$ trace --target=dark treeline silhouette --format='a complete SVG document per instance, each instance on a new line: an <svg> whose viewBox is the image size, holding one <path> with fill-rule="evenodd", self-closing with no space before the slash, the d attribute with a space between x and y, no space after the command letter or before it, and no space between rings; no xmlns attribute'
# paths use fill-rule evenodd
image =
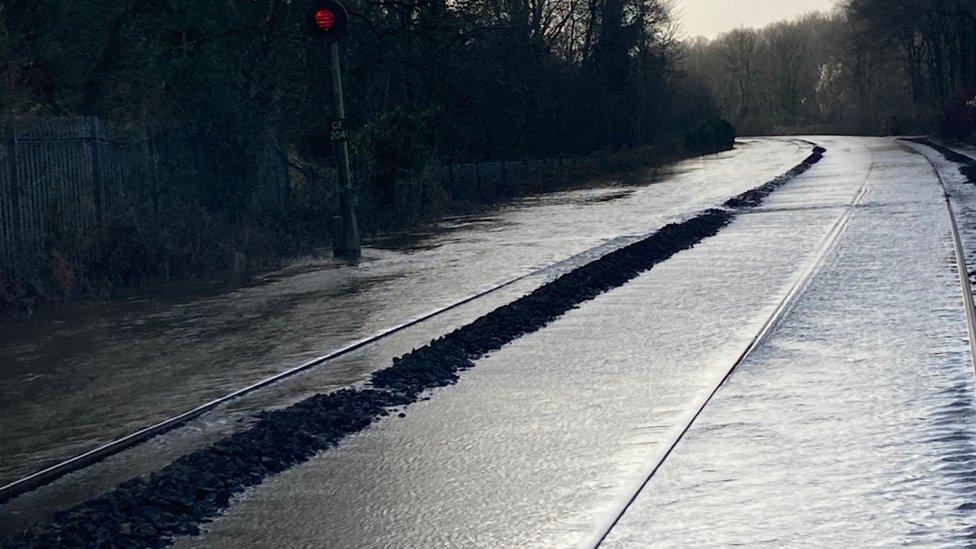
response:
<svg viewBox="0 0 976 549"><path fill-rule="evenodd" d="M73 286L117 286L162 275L182 277L223 270L244 255L251 265L326 244L335 203L323 187L325 169L336 164L326 132L333 117L328 52L303 34L308 2L299 0L87 0L9 0L0 4L0 118L6 130L25 118L91 114L118 128L192 140L197 175L168 182L163 198L108 216L102 231L88 242L87 256L72 257L51 234L46 257L24 257L24 264L0 273L0 303L76 291L50 283L52 270L73 271ZM706 87L676 70L680 49L667 0L349 0L350 27L341 44L352 152L358 173L370 174L361 184L364 232L402 227L432 215L480 207L454 200L430 175L435 165L492 160L565 157L632 150L652 151L659 160L731 147L732 128L713 119L717 111ZM264 203L270 154L286 160L289 200ZM512 197L511 187L486 190L484 202ZM91 254L108 259L92 263ZM123 263L127 271L110 271Z"/></svg>
<svg viewBox="0 0 976 549"><path fill-rule="evenodd" d="M830 14L816 13L756 30L739 28L712 41L697 40L687 44L685 59L689 71L705 79L718 98L722 111L745 133L837 132L878 134L937 132L955 139L976 139L976 0L847 0Z"/></svg>
<svg viewBox="0 0 976 549"><path fill-rule="evenodd" d="M598 150L639 146L664 139L711 116L709 97L701 94L688 101L687 85L673 69L678 44L667 3L659 0L367 0L350 0L351 28L342 44L347 81L347 98L357 159L408 169L431 159L453 162L585 154ZM214 155L225 159L237 176L221 196L222 200L247 191L239 176L249 171L270 130L285 149L308 160L327 153L330 144L323 140L331 108L327 54L303 36L302 26L308 3L294 0L209 0L186 2L163 0L19 0L0 7L0 72L4 115L28 112L95 114L114 120L191 125L211 134Z"/></svg>

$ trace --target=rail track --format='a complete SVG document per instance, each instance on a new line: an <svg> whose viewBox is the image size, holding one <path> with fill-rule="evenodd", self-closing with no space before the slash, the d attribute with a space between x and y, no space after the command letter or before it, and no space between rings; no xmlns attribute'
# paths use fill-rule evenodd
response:
<svg viewBox="0 0 976 549"><path fill-rule="evenodd" d="M581 258L590 256L594 259L639 240L649 237L654 231L641 234L622 235L612 240L588 249L564 259L535 269L525 274L502 281L442 307L433 310L394 326L349 343L326 354L186 411L37 471L0 487L0 505L16 497L46 485L64 476L95 464L155 437L177 428L223 405L306 371L330 362L424 322L528 279L555 272ZM816 146L812 141L798 139L795 141Z"/></svg>
<svg viewBox="0 0 976 549"><path fill-rule="evenodd" d="M595 258L652 235L654 230L643 234L621 236L558 261L536 268L525 274L507 279L439 308L347 344L326 354L186 411L40 470L0 487L0 504L48 484L68 474L84 469L160 435L176 429L197 418L226 404L304 372L323 365L410 328L526 280L557 272L582 258L589 257Z"/></svg>
<svg viewBox="0 0 976 549"><path fill-rule="evenodd" d="M966 257L953 205L951 201L949 189L938 167L927 155L926 158L940 182L942 188L944 201L947 207L950 223L956 261L956 265L962 289L964 306L966 311L967 325L969 329L968 338L974 370L976 376L976 306L974 306L973 290L969 277L969 269L966 262ZM923 144L920 146L928 146Z"/></svg>
<svg viewBox="0 0 976 549"><path fill-rule="evenodd" d="M760 205L767 196L820 161L826 150L815 146L811 154L789 171L727 200L720 206L703 210L642 235L625 235L555 263L514 278L287 371L33 475L5 488L8 499L16 492L21 494L73 471L77 471L178 426L229 401L326 362L532 276L551 273L539 288L404 356L371 375L371 385L312 396L285 409L264 413L254 426L184 456L145 479L133 479L104 494L72 508L70 512L17 538L25 546L72 536L80 543L118 539L153 544L195 531L197 523L227 507L231 496L271 475L302 462L350 434L363 429L393 406L414 403L426 389L452 384L460 371L474 366L474 360L524 335L538 330L580 304L621 285L654 266L716 234L740 214ZM152 527L132 532L131 521L141 521ZM120 504L126 509L140 509L137 516L119 509ZM172 505L194 511L173 513ZM593 255L580 264L573 261L585 255ZM201 500L200 494L214 495Z"/></svg>
<svg viewBox="0 0 976 549"><path fill-rule="evenodd" d="M856 196L846 207L842 215L834 224L819 246L816 254L798 276L772 313L719 380L713 385L711 389L691 410L683 422L679 431L673 435L664 448L649 461L646 475L641 480L639 484L622 499L616 511L581 547L592 549L602 546L613 530L650 482L688 432L707 406L739 367L754 353L785 316L796 302L820 268L825 258L835 246L838 239L848 224L855 210L861 203L868 190L868 181L874 168L873 162Z"/></svg>
<svg viewBox="0 0 976 549"><path fill-rule="evenodd" d="M665 448L650 461L648 472L639 485L624 498L617 511L582 547L595 549L603 545L610 534L690 429L709 403L742 363L757 349L783 318L806 288L848 224L855 210L861 203L868 191L868 182L875 165L873 162L857 195L846 208L844 213L836 222L822 242L814 259L794 283L768 319L724 375L688 415L681 429L669 442ZM967 324L972 364L976 375L976 308L958 224L950 198L949 190L937 166L927 157L941 185L951 227L951 234Z"/></svg>

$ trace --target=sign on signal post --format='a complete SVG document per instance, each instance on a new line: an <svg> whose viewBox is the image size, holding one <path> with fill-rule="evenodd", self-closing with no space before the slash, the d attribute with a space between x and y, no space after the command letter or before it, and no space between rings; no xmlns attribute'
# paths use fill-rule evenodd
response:
<svg viewBox="0 0 976 549"><path fill-rule="evenodd" d="M345 33L348 25L348 14L342 5L332 0L314 0L311 5L307 19L307 33L313 38L328 45L330 53L334 100L337 119L330 123L330 139L336 142L339 154L341 229L341 236L336 241L339 245L334 245L334 255L353 261L358 260L361 255L361 245L355 210L355 199L351 181L348 147L345 124L345 113L338 42Z"/></svg>

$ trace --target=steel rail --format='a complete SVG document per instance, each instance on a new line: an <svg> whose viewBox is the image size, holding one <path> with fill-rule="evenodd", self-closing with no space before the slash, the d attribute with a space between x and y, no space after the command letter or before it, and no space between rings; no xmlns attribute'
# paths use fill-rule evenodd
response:
<svg viewBox="0 0 976 549"><path fill-rule="evenodd" d="M642 478L638 486L627 496L615 514L598 529L594 536L585 541L580 547L596 549L602 545L610 534L691 428L694 423L721 388L745 360L750 357L776 327L796 302L797 298L803 293L848 224L855 210L868 192L868 181L875 166L873 162L856 196L834 224L820 245L818 251L801 276L797 278L758 332L752 338L746 347L704 398L695 406L682 427L663 450L650 461L651 466L648 473Z"/></svg>
<svg viewBox="0 0 976 549"><path fill-rule="evenodd" d="M600 248L595 247L565 259L503 282L442 307L426 313L400 324L352 342L326 354L187 411L78 455L0 487L0 504L45 485L65 475L87 467L182 425L220 406L305 371L336 359L423 322L522 281L542 274L576 258Z"/></svg>
<svg viewBox="0 0 976 549"><path fill-rule="evenodd" d="M937 154L941 153L921 143L910 143L909 147L918 152L929 162L942 187L944 200L947 208L949 217L957 269L961 286L968 330L968 338L971 358L975 377L976 375L976 305L974 305L973 289L969 276L969 269L966 262L965 249L963 245L957 221L948 186L937 164L927 155L919 152L915 147L925 147Z"/></svg>

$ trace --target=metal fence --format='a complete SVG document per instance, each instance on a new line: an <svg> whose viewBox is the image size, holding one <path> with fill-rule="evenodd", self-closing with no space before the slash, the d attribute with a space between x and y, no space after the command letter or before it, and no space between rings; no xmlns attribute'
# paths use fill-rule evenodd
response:
<svg viewBox="0 0 976 549"><path fill-rule="evenodd" d="M65 117L19 121L5 126L0 147L0 261L7 263L18 254L40 251L48 238L56 238L63 251L70 253L78 252L111 212L125 204L140 200L152 200L159 190L160 158L147 131L121 131L107 127L96 117Z"/></svg>
<svg viewBox="0 0 976 549"><path fill-rule="evenodd" d="M189 187L186 182L206 184L210 166L194 136L171 131L154 133L147 128L113 127L94 117L58 117L8 122L0 131L0 268L15 266L17 258L42 253L52 241L63 254L83 258L98 230L126 211L159 212L177 198L173 194ZM454 165L437 168L433 174L452 198L466 199L515 194L516 185L530 178L545 178L569 168L597 167L595 159L559 159ZM255 195L263 207L286 207L292 184L288 161L270 140L255 174L251 174L261 187ZM331 169L321 174L314 193L317 203L329 203L337 182L337 174ZM369 193L371 171L365 167L354 174L364 207L382 208Z"/></svg>
<svg viewBox="0 0 976 549"><path fill-rule="evenodd" d="M214 162L209 162L197 134L176 129L155 132L146 127L135 128L110 125L95 117L51 117L8 122L0 130L0 267L14 265L17 258L43 252L49 242L55 242L60 253L83 258L97 232L128 212L158 213L185 197L179 195L196 186L204 187L213 179ZM270 143L256 171L250 176L260 185L254 197L277 207L285 198L289 186L287 164Z"/></svg>

